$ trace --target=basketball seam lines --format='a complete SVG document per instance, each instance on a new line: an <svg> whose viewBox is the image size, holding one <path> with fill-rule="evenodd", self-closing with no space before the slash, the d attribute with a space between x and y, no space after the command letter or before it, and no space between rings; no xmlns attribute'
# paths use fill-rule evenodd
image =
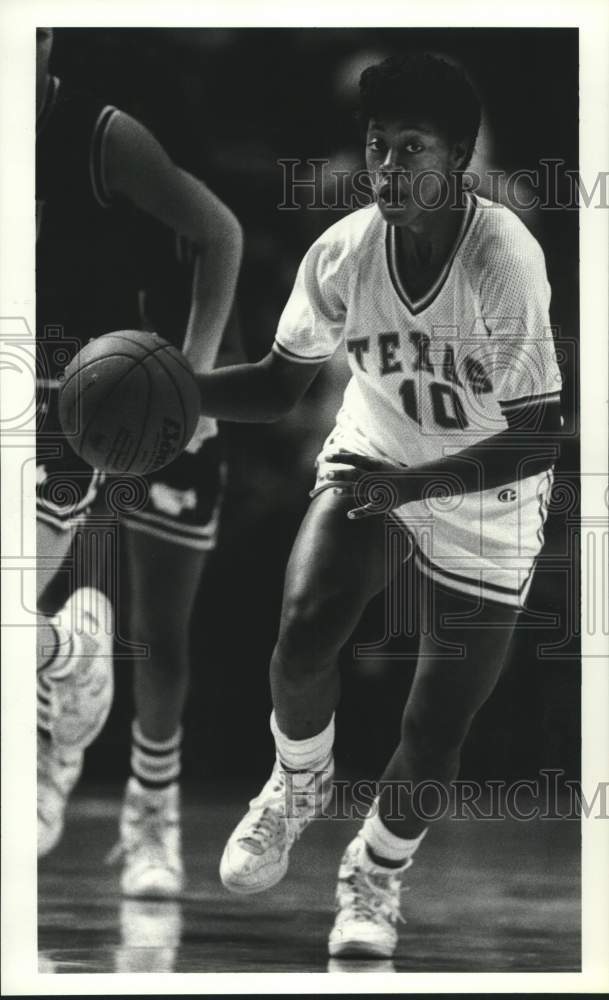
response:
<svg viewBox="0 0 609 1000"><path fill-rule="evenodd" d="M107 396L105 396L97 405L92 414L91 414L87 423L87 427L84 431L81 440L83 444L88 433L89 426L94 422L100 410L107 401ZM135 364L129 367L127 371L123 373L113 386L111 392L114 393L121 383L133 370L140 363L142 359L133 358ZM128 468L119 471L130 471L133 461L133 457Z"/></svg>
<svg viewBox="0 0 609 1000"><path fill-rule="evenodd" d="M138 343L138 346L147 351L144 357L137 357L131 354L116 353L111 357L127 357L139 363L149 356L157 353L168 348L174 347L166 341L152 350L148 350L144 345ZM72 380L75 376L79 374L91 365L104 358L96 358L89 361L75 372L64 382L60 383L60 390L65 388ZM118 337L128 344L134 344L128 337L121 337L121 331L109 334L108 336ZM191 372L191 368L184 364L180 357L176 358L184 369ZM138 333L143 331L133 331Z"/></svg>
<svg viewBox="0 0 609 1000"><path fill-rule="evenodd" d="M180 393L178 384L174 378L170 370L165 366L160 358L155 358L172 382L182 410L184 430L182 434L182 439L179 447L182 449L188 444L188 440L185 440L187 428L186 423L186 410Z"/></svg>
<svg viewBox="0 0 609 1000"><path fill-rule="evenodd" d="M119 386L123 379L127 377L136 366L149 357L153 356L172 347L167 341L155 347L153 350L147 350L145 346L140 344L138 346L143 347L146 352L143 357L135 357L130 354L117 353L112 357L127 357L135 362L127 371L123 373L113 387L112 392ZM184 425L186 425L186 412L181 397L177 383L169 370L162 362L159 358L155 358L172 382L182 410L184 421ZM95 358L72 374L67 381L60 386L60 393L71 382L73 378L82 373L86 368L103 359L99 358ZM88 432L88 427L95 419L106 398L104 396L104 400L100 401L87 422L87 427L83 433L81 440L84 441ZM174 360L178 360L182 368L191 373L192 370L183 363L181 359L174 356ZM152 394L149 388L146 416L146 420L150 409L150 403ZM137 453L137 450L127 468L122 470L124 472L130 471ZM182 436L181 446L183 449L185 433ZM141 442L144 432L143 430L138 443L138 447ZM111 335L120 337L121 333L120 331ZM127 337L123 337L128 343L133 343ZM143 424L144 430L146 421Z"/></svg>
<svg viewBox="0 0 609 1000"><path fill-rule="evenodd" d="M145 367L142 369L146 372L148 393L144 418L141 425L142 429L137 444L137 448L134 450L132 459L130 463L127 471L131 471L132 466L138 455L141 444L146 432L152 397L151 375Z"/></svg>

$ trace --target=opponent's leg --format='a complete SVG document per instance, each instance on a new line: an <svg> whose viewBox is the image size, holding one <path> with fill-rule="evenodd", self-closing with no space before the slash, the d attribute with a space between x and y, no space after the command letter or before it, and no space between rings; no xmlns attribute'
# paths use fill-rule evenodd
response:
<svg viewBox="0 0 609 1000"><path fill-rule="evenodd" d="M121 547L129 574L128 629L130 641L147 648L146 655L134 663L135 718L132 725L131 776L127 784L120 823L120 843L116 855L123 856L122 891L129 896L170 897L179 894L184 879L181 852L179 785L181 761L181 722L189 685L191 619L201 577L217 538L221 502L226 471L221 442L215 434L201 441L196 451L187 451L168 467L148 477L148 495L144 505L124 512L121 521Z"/></svg>
<svg viewBox="0 0 609 1000"><path fill-rule="evenodd" d="M62 528L58 527L37 518L36 529L36 567L37 601L40 601L41 596L49 583L59 570L68 552L74 536L74 527Z"/></svg>
<svg viewBox="0 0 609 1000"><path fill-rule="evenodd" d="M437 809L437 787L447 788L457 776L461 750L475 715L491 693L500 675L516 623L517 611L508 605L487 604L476 617L474 628L462 622L475 606L474 599L424 582L422 612L424 625L416 673L403 715L400 743L381 778L381 792L359 834L346 850L340 868L337 895L338 913L329 944L331 955L356 953L390 956L396 947L401 875L412 863L412 858L428 827L427 817Z"/></svg>
<svg viewBox="0 0 609 1000"><path fill-rule="evenodd" d="M134 662L134 695L137 721L144 737L151 742L165 743L175 736L180 726L189 682L190 624L194 603L203 571L208 557L208 552L190 548L125 527L123 531L124 542L122 549L128 561L130 589L129 640L148 647L148 655Z"/></svg>
<svg viewBox="0 0 609 1000"><path fill-rule="evenodd" d="M67 799L81 772L84 750L98 734L106 720L111 705L113 688L112 661L112 609L105 597L96 590L81 587L69 599L59 613L57 622L40 615L37 632L38 855L46 855L55 845L61 836ZM39 519L37 523L37 543L41 570L38 574L38 594L39 598L66 555L74 531L55 528Z"/></svg>
<svg viewBox="0 0 609 1000"><path fill-rule="evenodd" d="M351 634L369 600L386 585L385 530L383 519L347 520L346 513L353 501L326 489L313 500L301 526L288 563L278 638L271 662L271 684L274 707L272 726L278 756L272 775L258 797L250 803L250 810L229 839L219 870L225 886L237 892L256 892L275 884L286 873L290 846L331 794L333 715L339 696L338 653Z"/></svg>
<svg viewBox="0 0 609 1000"><path fill-rule="evenodd" d="M38 519L36 526L37 567L36 572L37 594L37 604L39 608L41 596L61 566L69 550L74 534L73 530L56 528ZM37 671L40 677L41 672L48 674L53 665L62 673L70 652L69 635L65 629L51 622L46 615L39 613L37 625Z"/></svg>
<svg viewBox="0 0 609 1000"><path fill-rule="evenodd" d="M173 896L181 891L183 876L180 842L179 788L181 740L181 723L189 682L190 658L189 637L192 612L199 584L209 553L188 547L124 526L122 550L128 561L130 607L128 633L131 641L148 647L148 655L134 663L134 695L136 714L132 727L131 776L127 785L121 817L121 853L125 857L121 885L124 893L131 896Z"/></svg>

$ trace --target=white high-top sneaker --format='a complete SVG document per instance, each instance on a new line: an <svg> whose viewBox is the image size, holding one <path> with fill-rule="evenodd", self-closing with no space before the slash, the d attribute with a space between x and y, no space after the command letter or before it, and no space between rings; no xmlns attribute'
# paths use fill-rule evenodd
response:
<svg viewBox="0 0 609 1000"><path fill-rule="evenodd" d="M38 735L37 756L38 857L50 852L61 837L67 800L81 774L84 749L91 744L104 725L112 704L113 688L112 646L113 640L112 608L104 594L92 588L81 588L73 593L60 612L61 626L77 636L78 651L68 663L64 675L55 677L42 671L38 676L39 694L39 723L48 735Z"/></svg>
<svg viewBox="0 0 609 1000"><path fill-rule="evenodd" d="M400 869L382 869L369 858L363 836L359 833L346 849L340 865L336 895L337 915L329 939L329 955L334 956L373 957L391 958L398 942L397 922L405 922L400 913L401 878L404 871L411 866L412 860L407 861Z"/></svg>
<svg viewBox="0 0 609 1000"><path fill-rule="evenodd" d="M82 769L83 755L81 751L63 751L54 745L52 741L39 732L37 739L37 819L38 857L42 857L49 853L57 844L63 832L65 808L68 796L78 780Z"/></svg>
<svg viewBox="0 0 609 1000"><path fill-rule="evenodd" d="M304 787L300 784L297 792L293 789L292 776L285 772L280 762L276 760L271 776L257 797L251 800L248 812L234 830L226 845L220 864L220 876L225 887L234 892L244 894L260 892L271 887L280 881L287 871L289 852L294 842L314 818L321 815L332 795L333 761L329 761L323 772L312 773L308 782Z"/></svg>
<svg viewBox="0 0 609 1000"><path fill-rule="evenodd" d="M91 744L103 727L109 713L113 696L113 678L112 647L113 641L112 608L107 598L99 591L92 588L81 588L72 594L60 612L60 622L63 628L78 635L79 652L66 676L46 679L47 691L50 702L49 730L54 744L64 750L82 751Z"/></svg>
<svg viewBox="0 0 609 1000"><path fill-rule="evenodd" d="M141 785L135 777L131 777L127 785L120 820L120 841L108 858L110 863L123 858L124 864L121 879L121 890L125 896L140 898L173 898L181 893L183 886L183 868L181 849L179 786L176 782L163 789L149 789Z"/></svg>

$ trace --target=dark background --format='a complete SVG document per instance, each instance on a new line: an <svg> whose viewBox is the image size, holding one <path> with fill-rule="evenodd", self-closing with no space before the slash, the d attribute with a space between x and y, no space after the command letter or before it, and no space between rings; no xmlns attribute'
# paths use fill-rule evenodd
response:
<svg viewBox="0 0 609 1000"><path fill-rule="evenodd" d="M238 215L245 233L245 254L237 302L246 356L255 361L269 349L299 261L314 238L340 216L329 209L276 210L282 199L281 158L328 158L336 168L361 166L361 143L352 114L360 69L382 56L420 45L462 60L482 95L486 118L473 167L537 168L541 159L561 159L557 197L564 202L569 191L563 171L578 166L578 31L570 29L334 29L57 29L50 71L135 115L154 132L178 164L203 178ZM220 543L201 586L192 628L193 680L185 721L185 779L266 773L271 761L267 667L276 632L284 566L312 485L314 457L333 420L347 376L342 355L327 367L297 410L279 425L226 427L231 472ZM580 716L577 567L568 547L576 524L577 440L574 432L563 446L544 556L534 581L529 606L501 682L475 722L463 759L462 777L513 778L534 776L542 768L563 769L570 779L579 774ZM355 660L350 646L343 651L343 698L337 722L337 757L342 769L362 777L376 776L396 744L400 714L414 668L415 638L400 636L371 658ZM576 429L578 379L573 344L578 335L578 228L576 212L563 209L527 213L525 220L543 244L553 293L552 316L565 386L564 409L567 430ZM129 660L116 659L117 698L107 727L87 755L86 776L94 781L127 774L131 705ZM384 603L382 597L370 605L353 641L377 641L383 632ZM557 615L558 627L540 619L539 615Z"/></svg>

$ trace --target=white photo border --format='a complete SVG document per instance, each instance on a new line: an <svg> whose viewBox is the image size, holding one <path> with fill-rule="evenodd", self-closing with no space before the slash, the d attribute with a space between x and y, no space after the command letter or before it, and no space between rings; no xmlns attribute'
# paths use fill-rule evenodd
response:
<svg viewBox="0 0 609 1000"><path fill-rule="evenodd" d="M609 893L609 825L598 819L582 820L583 949L581 973L441 973L333 974L233 973L169 974L153 977L146 974L46 974L37 972L35 812L35 734L34 633L31 617L22 610L22 627L15 627L19 608L35 607L34 462L30 462L31 477L21 480L25 454L35 455L33 418L30 433L20 437L18 449L9 434L2 439L3 619L13 626L3 630L2 716L3 992L13 995L339 993L413 992L426 993L524 993L603 992L609 990ZM26 317L31 338L35 327L34 290L34 95L36 26L189 27L265 26L302 27L578 27L580 46L580 170L585 180L608 170L609 128L609 5L603 0L513 0L506 5L448 0L387 0L382 7L329 0L316 0L289 6L276 0L256 4L243 0L178 2L131 0L4 0L0 6L0 215L0 333L17 331L18 317ZM594 500L588 484L607 472L609 211L591 207L580 211L581 259L581 465L583 518ZM609 669L606 634L582 631L582 782L584 792L609 779ZM20 376L2 370L2 418L27 411L32 399L27 356ZM593 571L582 551L583 574ZM10 600L19 579L18 600Z"/></svg>

